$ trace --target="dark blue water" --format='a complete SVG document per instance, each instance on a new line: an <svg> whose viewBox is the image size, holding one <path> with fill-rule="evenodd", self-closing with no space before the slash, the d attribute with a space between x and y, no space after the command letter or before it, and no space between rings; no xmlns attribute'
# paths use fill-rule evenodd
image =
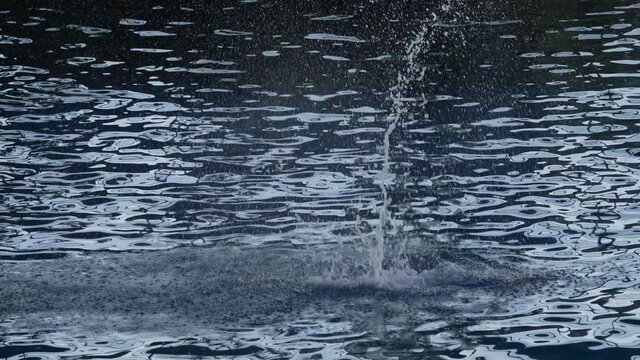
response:
<svg viewBox="0 0 640 360"><path fill-rule="evenodd" d="M21 359L164 358L437 359L630 359L640 356L640 289L639 268L640 88L636 51L640 40L640 5L632 2L511 0L492 3L468 1L212 1L104 2L14 0L0 3L0 358ZM381 233L384 240L384 258L376 258Z"/></svg>

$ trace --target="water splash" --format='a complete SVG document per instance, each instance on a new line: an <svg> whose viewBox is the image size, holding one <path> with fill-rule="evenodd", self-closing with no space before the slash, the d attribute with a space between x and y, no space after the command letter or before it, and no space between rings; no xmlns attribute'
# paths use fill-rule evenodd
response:
<svg viewBox="0 0 640 360"><path fill-rule="evenodd" d="M407 98L411 83L424 81L427 69L419 64L418 56L428 50L431 42L429 35L433 25L438 23L438 17L436 13L431 13L432 18L424 20L412 39L405 48L406 67L398 73L395 85L390 88L390 98L392 102L391 112L386 118L388 126L384 134L383 145L383 164L381 169L379 186L383 199L382 204L378 207L379 219L375 232L375 241L370 253L370 276L377 283L383 283L388 280L382 265L385 259L385 242L388 236L387 229L390 216L389 211L390 199L386 180L390 173L391 159L390 153L391 143L390 138L392 134L401 123L403 118L414 116L406 102L417 100L413 98ZM440 6L444 13L450 11L452 5L448 2ZM423 105L427 102L423 94L421 101ZM403 239L401 249L405 247Z"/></svg>

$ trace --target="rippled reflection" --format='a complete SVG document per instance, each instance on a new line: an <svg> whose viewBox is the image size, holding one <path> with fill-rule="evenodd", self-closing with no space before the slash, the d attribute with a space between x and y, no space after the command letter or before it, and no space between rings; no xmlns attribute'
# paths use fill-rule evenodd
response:
<svg viewBox="0 0 640 360"><path fill-rule="evenodd" d="M459 1L432 2L237 1L142 4L55 3L31 0L0 5L0 265L45 260L64 262L89 253L167 250L185 246L291 248L340 252L360 248L376 227L381 199L379 181L387 184L390 202L390 251L443 248L462 253L463 260L439 253L438 264L419 264L430 271L443 271L459 293L446 301L427 299L398 316L377 316L412 302L373 292L380 309L343 309L345 314L291 314L280 324L228 329L217 323L195 337L169 338L153 333L107 337L88 333L75 337L63 329L18 328L10 303L0 306L0 358L54 358L215 356L344 358L399 357L562 359L566 352L585 359L638 357L638 258L640 86L635 52L640 40L639 5L627 0L613 3L595 1L539 2L516 0L490 5ZM531 290L503 273L516 267L493 268L495 259L518 264L539 276L555 276L551 284ZM384 136L390 111L403 108L401 125L391 136L391 174L381 181ZM426 23L429 44L411 57L404 53L405 46ZM532 292L504 302L481 285L499 278L496 291ZM395 99L390 90L400 82L406 93ZM347 293L345 303L368 295ZM419 70L407 78L408 60ZM8 283L19 271L0 275Z"/></svg>

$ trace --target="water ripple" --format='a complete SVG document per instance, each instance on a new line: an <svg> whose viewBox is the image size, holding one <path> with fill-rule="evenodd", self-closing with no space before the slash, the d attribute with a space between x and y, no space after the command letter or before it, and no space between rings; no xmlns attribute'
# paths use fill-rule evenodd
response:
<svg viewBox="0 0 640 360"><path fill-rule="evenodd" d="M532 284L534 295L518 297L508 304L472 288L398 315L401 295L391 290L383 294L362 285L330 290L346 303L364 293L386 300L385 319L369 318L349 308L347 320L318 312L272 326L211 330L209 335L174 337L158 334L73 337L64 331L19 331L10 315L0 317L0 358L106 357L119 358L193 356L315 357L334 358L441 356L447 358L546 357L563 351L595 357L625 358L637 355L637 260L640 206L640 88L637 83L638 3L568 2L561 7L547 0L532 5L515 0L489 6L413 3L346 2L329 6L317 1L294 4L269 1L148 5L134 4L121 8L99 4L44 8L3 4L0 9L0 264L66 262L72 257L113 251L127 255L193 246L252 248L286 247L333 251L332 275L348 264L345 248L363 254L377 227L389 234L389 251L408 251L405 261L447 275L455 288L500 279L497 260L561 278L546 288ZM389 119L398 116L398 126L389 138L389 173L383 178L385 134ZM388 191L389 223L380 224L381 186ZM450 249L432 263L421 258L424 249L440 249ZM407 43L422 27L427 43ZM491 258L451 258L466 251ZM399 284L415 277L395 274ZM248 276L239 287L252 285Z"/></svg>

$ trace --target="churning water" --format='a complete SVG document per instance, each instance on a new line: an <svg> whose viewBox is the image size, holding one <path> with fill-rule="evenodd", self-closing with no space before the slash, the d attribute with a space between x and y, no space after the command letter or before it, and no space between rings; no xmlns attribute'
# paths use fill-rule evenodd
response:
<svg viewBox="0 0 640 360"><path fill-rule="evenodd" d="M141 2L11 0L0 3L0 358L21 359L255 358L346 359L628 359L640 356L639 208L640 170L640 84L636 51L640 42L640 6L632 1L409 1L360 1L200 0Z"/></svg>

